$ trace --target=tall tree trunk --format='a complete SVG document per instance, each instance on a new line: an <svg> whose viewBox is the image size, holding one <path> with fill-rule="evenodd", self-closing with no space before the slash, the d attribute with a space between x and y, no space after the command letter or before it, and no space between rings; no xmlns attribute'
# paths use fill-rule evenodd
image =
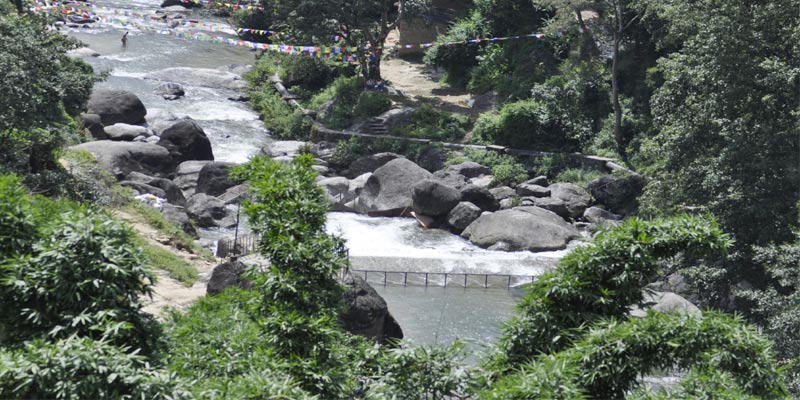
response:
<svg viewBox="0 0 800 400"><path fill-rule="evenodd" d="M614 134L618 152L624 161L627 159L625 139L622 130L622 111L619 98L619 90L618 73L620 46L624 29L622 21L623 0L617 0L614 5L617 25L614 31L613 40L612 68L611 72L612 88L612 100L614 112Z"/></svg>

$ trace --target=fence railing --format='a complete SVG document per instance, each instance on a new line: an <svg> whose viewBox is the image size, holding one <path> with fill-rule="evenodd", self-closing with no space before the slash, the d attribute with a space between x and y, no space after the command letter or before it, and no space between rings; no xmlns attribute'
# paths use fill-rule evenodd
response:
<svg viewBox="0 0 800 400"><path fill-rule="evenodd" d="M494 288L503 287L507 289L520 285L535 282L536 276L532 275L493 274L487 273L441 272L407 271L356 270L343 271L340 277L343 281L347 273L363 277L369 283L374 284L412 286L427 286L449 287L453 286L467 288Z"/></svg>

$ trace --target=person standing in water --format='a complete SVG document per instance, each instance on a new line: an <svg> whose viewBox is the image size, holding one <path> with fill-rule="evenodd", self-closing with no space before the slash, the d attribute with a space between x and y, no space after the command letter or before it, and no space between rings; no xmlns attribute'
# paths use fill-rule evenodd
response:
<svg viewBox="0 0 800 400"><path fill-rule="evenodd" d="M122 47L126 47L127 43L127 38L128 34L127 30L123 35L121 39Z"/></svg>

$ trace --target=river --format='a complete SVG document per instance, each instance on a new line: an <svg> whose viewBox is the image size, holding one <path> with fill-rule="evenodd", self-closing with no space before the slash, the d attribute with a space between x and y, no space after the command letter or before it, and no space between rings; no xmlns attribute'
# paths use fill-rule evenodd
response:
<svg viewBox="0 0 800 400"><path fill-rule="evenodd" d="M186 97L176 101L167 101L152 93L159 81L144 79L145 74L171 67L222 68L232 64L253 64L255 53L247 49L165 36L121 24L117 16L121 10L151 15L158 7L161 1L151 0L120 1L110 0L97 0L95 13L112 18L106 22L89 27L61 29L101 55L85 59L99 72L108 72L108 78L96 86L128 90L138 95L151 114L159 110L166 110L180 117L188 116L198 121L209 137L217 160L243 163L271 140L258 117L247 104L227 99L237 94L228 90L185 85ZM537 275L553 263L560 253L540 254L486 252L447 232L422 230L410 219L374 219L350 214L330 213L328 230L346 237L355 269L378 269L391 267L395 270L442 272L500 273L514 275ZM374 275L371 280L377 290L386 300L392 313L403 328L406 338L417 344L449 344L458 337L472 343L473 349L495 342L503 322L510 318L521 294L519 289L502 287L486 289L476 287L438 286L441 282L433 281L431 286L383 285L381 276L376 283ZM119 40L125 31L129 31L127 47L123 48ZM131 17L131 22L146 23L141 18ZM229 232L205 232L209 237Z"/></svg>

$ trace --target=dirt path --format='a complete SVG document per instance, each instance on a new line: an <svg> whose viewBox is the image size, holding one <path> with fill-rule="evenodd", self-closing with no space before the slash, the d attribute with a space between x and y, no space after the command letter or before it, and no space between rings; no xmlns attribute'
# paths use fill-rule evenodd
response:
<svg viewBox="0 0 800 400"><path fill-rule="evenodd" d="M163 316L163 307L168 306L181 309L187 307L196 299L206 294L206 285L212 271L216 264L208 261L199 256L164 244L169 242L169 238L162 237L163 235L136 216L122 211L116 211L115 214L118 218L127 222L150 244L172 252L194 266L201 278L191 287L187 287L182 283L170 278L167 272L162 270L153 271L157 279L152 298L148 297L143 298L144 311L157 316Z"/></svg>
<svg viewBox="0 0 800 400"><path fill-rule="evenodd" d="M464 90L453 88L446 84L441 82L443 71L438 71L422 62L421 57L408 57L400 58L398 56L381 61L381 73L384 79L390 82L390 85L415 101L421 98L434 99L438 106L448 111L475 116L480 111L470 107L471 95ZM398 35L396 31L387 38L386 45L395 45L398 41Z"/></svg>

